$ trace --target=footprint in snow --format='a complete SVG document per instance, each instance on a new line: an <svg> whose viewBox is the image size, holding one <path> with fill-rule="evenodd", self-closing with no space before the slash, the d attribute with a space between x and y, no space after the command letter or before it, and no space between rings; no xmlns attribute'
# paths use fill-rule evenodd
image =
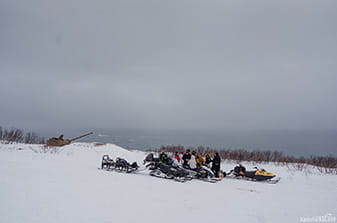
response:
<svg viewBox="0 0 337 223"><path fill-rule="evenodd" d="M257 191L252 189L242 188L237 188L237 190L244 191L253 192L260 193Z"/></svg>

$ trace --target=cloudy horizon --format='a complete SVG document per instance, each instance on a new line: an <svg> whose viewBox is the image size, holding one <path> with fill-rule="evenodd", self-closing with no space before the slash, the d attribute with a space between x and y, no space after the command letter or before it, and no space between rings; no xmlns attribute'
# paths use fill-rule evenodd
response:
<svg viewBox="0 0 337 223"><path fill-rule="evenodd" d="M0 126L39 129L54 127L59 128L190 129L233 130L266 129L319 129L337 129L337 1L283 1L279 2L261 1L252 2L241 1L82 1L4 0L0 4L0 25L2 32L0 39L0 91L1 97Z"/></svg>

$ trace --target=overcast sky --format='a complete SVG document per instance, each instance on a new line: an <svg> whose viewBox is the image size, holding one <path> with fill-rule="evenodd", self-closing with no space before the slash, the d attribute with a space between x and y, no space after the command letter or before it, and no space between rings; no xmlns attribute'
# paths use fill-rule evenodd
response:
<svg viewBox="0 0 337 223"><path fill-rule="evenodd" d="M337 0L285 0L279 1L169 0L164 1L116 0L0 0L0 96L0 126L31 128L41 128L53 126L63 128L81 127L114 128L224 129L336 129L337 123Z"/></svg>

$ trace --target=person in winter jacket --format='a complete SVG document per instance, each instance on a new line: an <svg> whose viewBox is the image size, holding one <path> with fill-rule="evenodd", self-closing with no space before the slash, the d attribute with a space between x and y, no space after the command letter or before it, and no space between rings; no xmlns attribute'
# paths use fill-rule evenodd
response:
<svg viewBox="0 0 337 223"><path fill-rule="evenodd" d="M234 172L237 174L244 176L245 174L246 168L240 164L234 168Z"/></svg>
<svg viewBox="0 0 337 223"><path fill-rule="evenodd" d="M212 164L212 168L211 168L215 175L215 177L217 177L218 179L219 175L220 167L221 159L218 153L219 152L216 152L214 158L213 156Z"/></svg>
<svg viewBox="0 0 337 223"><path fill-rule="evenodd" d="M199 167L204 165L206 161L206 158L205 157L201 152L197 159L197 166Z"/></svg>
<svg viewBox="0 0 337 223"><path fill-rule="evenodd" d="M186 150L186 152L183 156L182 158L183 162L183 165L181 165L185 168L190 168L189 163L189 162L191 158L190 150Z"/></svg>
<svg viewBox="0 0 337 223"><path fill-rule="evenodd" d="M180 157L178 153L179 152L175 152L175 154L173 156L174 160L178 163L180 163Z"/></svg>
<svg viewBox="0 0 337 223"><path fill-rule="evenodd" d="M167 164L168 158L167 154L165 152L161 152L161 154L159 156L159 161L162 163Z"/></svg>
<svg viewBox="0 0 337 223"><path fill-rule="evenodd" d="M182 151L178 153L178 154L180 158L181 161L184 154L184 152Z"/></svg>
<svg viewBox="0 0 337 223"><path fill-rule="evenodd" d="M206 166L208 166L209 168L211 161L212 163L212 160L209 154L207 153L205 156L205 162Z"/></svg>
<svg viewBox="0 0 337 223"><path fill-rule="evenodd" d="M196 158L197 160L196 156L196 152L194 151L193 150L190 161L189 162L190 169L194 170L198 167L197 166Z"/></svg>

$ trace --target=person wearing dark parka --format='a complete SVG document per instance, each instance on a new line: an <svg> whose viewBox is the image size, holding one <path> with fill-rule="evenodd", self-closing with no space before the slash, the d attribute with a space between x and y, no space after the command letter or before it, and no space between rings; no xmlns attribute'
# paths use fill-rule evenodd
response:
<svg viewBox="0 0 337 223"><path fill-rule="evenodd" d="M218 152L216 152L214 158L213 156L212 164L212 168L211 168L214 173L216 178L220 177L219 176L220 167L221 159Z"/></svg>

